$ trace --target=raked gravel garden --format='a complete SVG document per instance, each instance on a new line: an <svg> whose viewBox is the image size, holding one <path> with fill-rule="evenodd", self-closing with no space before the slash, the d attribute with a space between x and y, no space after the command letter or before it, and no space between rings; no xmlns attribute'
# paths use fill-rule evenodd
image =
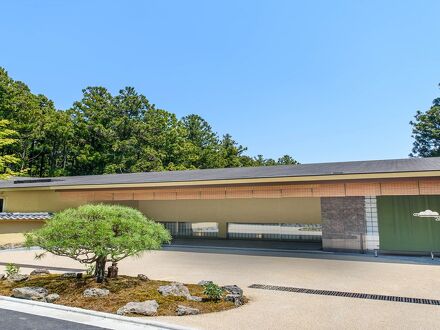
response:
<svg viewBox="0 0 440 330"><path fill-rule="evenodd" d="M140 274L136 277L126 276L119 276L115 278L108 278L102 283L96 283L95 278L84 273L51 274L47 269L36 269L28 275L19 273L16 268L11 274L0 274L0 295L51 303L128 316L148 316L193 315L227 310L238 307L246 303L247 299L240 288L234 285L220 287L210 281L201 281L197 284L187 284L149 279L146 275Z"/></svg>
<svg viewBox="0 0 440 330"><path fill-rule="evenodd" d="M47 253L70 258L86 265L87 269L84 273L51 274L48 269L35 269L29 274L21 274L19 267L10 263L6 268L6 274L0 274L0 295L9 296L21 299L25 299L129 316L148 316L193 315L226 310L239 307L248 301L243 295L242 289L234 285L220 286L208 280L202 280L196 284L188 284L150 279L146 274L139 274L135 277L131 276L119 275L118 262L130 256L139 256L146 251L160 249L163 244L170 242L171 236L164 226L146 217L137 210L119 205L89 204L73 209L68 209L55 214L43 227L25 235L25 247L39 246L44 252L35 255L39 260Z"/></svg>

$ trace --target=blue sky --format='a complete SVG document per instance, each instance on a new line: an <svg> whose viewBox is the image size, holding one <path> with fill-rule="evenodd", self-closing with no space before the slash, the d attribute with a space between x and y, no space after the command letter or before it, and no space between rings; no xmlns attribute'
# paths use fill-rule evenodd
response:
<svg viewBox="0 0 440 330"><path fill-rule="evenodd" d="M412 145L410 121L417 110L427 110L434 98L440 95L437 85L440 81L439 1L272 1L168 1L164 0L122 1L5 1L0 4L1 20L0 66L5 67L13 78L27 83L35 93L42 93L53 99L58 108L65 109L81 96L81 89L87 86L102 85L114 92L125 86L133 86L158 106L182 116L192 113L200 114L221 134L229 132L238 141L247 147L250 155L260 154L275 158L288 153L303 163L407 157Z"/></svg>

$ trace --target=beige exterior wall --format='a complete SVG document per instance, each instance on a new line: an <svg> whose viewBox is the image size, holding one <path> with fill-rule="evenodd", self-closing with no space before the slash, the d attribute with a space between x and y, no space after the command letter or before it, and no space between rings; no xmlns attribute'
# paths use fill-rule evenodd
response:
<svg viewBox="0 0 440 330"><path fill-rule="evenodd" d="M14 244L23 242L24 238L23 234L27 232L31 231L40 227L44 224L44 221L28 220L14 220L8 221L2 220L0 223L0 245L2 245L10 243Z"/></svg>
<svg viewBox="0 0 440 330"><path fill-rule="evenodd" d="M135 200L105 201L107 203L116 203L137 208L146 215L158 221L207 222L219 222L220 237L226 237L226 222L270 223L321 223L321 215L320 198L314 197L285 197L283 198L253 198L194 200L169 200L139 201ZM90 202L85 199L65 199L58 191L8 191L0 194L5 200L5 212L56 212L71 207L75 207ZM22 240L22 236L8 236L7 240ZM0 234L6 234L7 229L3 223L0 227ZM21 227L22 232L29 231L27 226ZM43 222L31 226L41 226Z"/></svg>
<svg viewBox="0 0 440 330"><path fill-rule="evenodd" d="M67 200L61 197L59 192L51 191L8 191L0 194L0 198L4 198L4 211L9 212L55 212L87 203L87 200ZM44 224L44 221L26 220L15 220L11 221L0 221L0 245L20 243L24 241L23 233L39 228ZM115 201L111 203L116 203L137 208L139 202L135 201Z"/></svg>
<svg viewBox="0 0 440 330"><path fill-rule="evenodd" d="M175 200L153 201L136 201L130 200L105 202L121 204L137 208L147 215L157 220L164 221L170 220L191 221L230 221L253 222L265 222L269 221L291 223L320 223L320 198L292 197L284 198L269 198L202 200ZM51 191L11 191L0 194L5 200L5 212L56 212L71 207L76 207L88 202L84 200L70 200L61 198L59 192Z"/></svg>
<svg viewBox="0 0 440 330"><path fill-rule="evenodd" d="M4 198L4 211L9 212L57 212L68 208L75 207L88 203L97 203L100 201L88 201L85 199L69 199L63 198L59 192L53 191L8 191L0 194L0 198ZM137 208L139 202L135 201L112 201L111 203L115 204L115 203L132 207Z"/></svg>
<svg viewBox="0 0 440 330"><path fill-rule="evenodd" d="M60 193L53 191L10 191L1 193L0 197L4 198L4 205L5 211L10 212L55 212L72 207L76 207L84 203L86 201L76 200L64 200L60 198Z"/></svg>
<svg viewBox="0 0 440 330"><path fill-rule="evenodd" d="M219 233L220 237L226 237L226 222L272 223L321 223L321 217L320 198L281 198L279 199L242 199L220 200L185 200L163 201L139 201L139 209L146 215L157 221L207 222L219 222Z"/></svg>

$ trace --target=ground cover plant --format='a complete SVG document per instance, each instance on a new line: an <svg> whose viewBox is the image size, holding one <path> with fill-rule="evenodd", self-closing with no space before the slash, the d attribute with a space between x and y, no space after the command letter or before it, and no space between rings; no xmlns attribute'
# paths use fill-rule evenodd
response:
<svg viewBox="0 0 440 330"><path fill-rule="evenodd" d="M220 300L222 296L223 292L223 290L217 285L211 282L209 282L203 285L203 292L209 299L214 300Z"/></svg>
<svg viewBox="0 0 440 330"><path fill-rule="evenodd" d="M20 267L12 263L10 263L6 265L5 270L7 276L11 276L19 273L20 271Z"/></svg>
<svg viewBox="0 0 440 330"><path fill-rule="evenodd" d="M192 296L202 297L202 301L192 301L188 300L184 297L172 296L164 296L157 291L160 286L171 284L167 281L147 280L143 280L139 278L120 275L116 278L106 279L105 283L97 284L93 276L84 276L78 279L75 277L64 277L60 274L31 275L28 280L21 282L10 282L6 280L0 281L0 295L10 296L13 288L28 287L42 287L48 290L50 294L55 293L61 297L54 303L63 305L88 309L104 312L114 313L128 302L137 301L156 300L159 305L156 315L176 315L176 309L178 305L184 305L193 308L199 309L201 313L206 313L226 310L237 307L233 302L222 299L217 300L213 300L204 294L204 287L200 285L190 284L186 284ZM110 290L110 294L105 297L84 297L83 293L86 288L101 288ZM223 297L227 293L223 291Z"/></svg>

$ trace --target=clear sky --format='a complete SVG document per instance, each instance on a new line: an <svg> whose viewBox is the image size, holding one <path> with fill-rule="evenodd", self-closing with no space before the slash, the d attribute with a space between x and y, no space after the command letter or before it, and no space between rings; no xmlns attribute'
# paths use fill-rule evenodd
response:
<svg viewBox="0 0 440 330"><path fill-rule="evenodd" d="M229 133L248 149L250 155L261 154L275 158L287 153L303 163L407 157L412 145L410 121L417 110L427 110L434 98L440 95L437 85L440 81L440 1L349 0L345 1L247 1L135 0L125 1L41 1L1 1L0 6L0 66L5 67L13 78L27 83L35 93L42 93L54 100L57 108L65 109L81 97L81 89L87 86L102 85L114 92L125 86L133 86L159 107L175 113L180 117L192 113L201 114L220 134Z"/></svg>

